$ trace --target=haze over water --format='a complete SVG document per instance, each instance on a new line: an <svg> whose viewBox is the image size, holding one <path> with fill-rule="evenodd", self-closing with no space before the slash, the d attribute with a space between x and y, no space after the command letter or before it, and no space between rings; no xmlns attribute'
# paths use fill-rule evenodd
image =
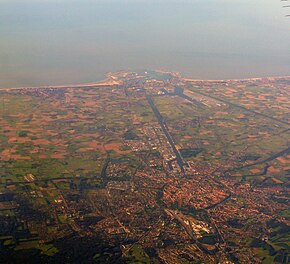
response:
<svg viewBox="0 0 290 264"><path fill-rule="evenodd" d="M180 72L184 75L199 79L221 79L284 75L290 75L290 17L284 17L290 9L282 8L283 2L276 0L224 0L160 1L124 0L102 1L94 0L0 0L0 87L34 86L92 82L103 78L106 72L131 69L159 69Z"/></svg>

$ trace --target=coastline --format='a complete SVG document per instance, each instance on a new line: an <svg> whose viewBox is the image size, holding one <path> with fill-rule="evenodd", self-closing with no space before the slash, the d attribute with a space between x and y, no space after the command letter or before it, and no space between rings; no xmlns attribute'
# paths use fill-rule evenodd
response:
<svg viewBox="0 0 290 264"><path fill-rule="evenodd" d="M120 71L116 72L108 72L105 76L107 77L103 80L97 81L96 82L84 83L71 84L55 85L30 86L22 87L0 87L0 91L18 90L25 89L58 89L73 88L88 87L111 86L120 84L113 75L118 73L122 73L135 72L133 71ZM247 78L212 79L193 79L187 76L183 76L180 72L175 72L177 71L172 72L161 70L152 70L159 73L170 74L175 77L180 78L180 80L188 82L204 82L211 83L228 82L232 82L253 81L266 80L270 81L282 79L290 79L290 75L280 76L255 77ZM151 69L147 71L152 71Z"/></svg>

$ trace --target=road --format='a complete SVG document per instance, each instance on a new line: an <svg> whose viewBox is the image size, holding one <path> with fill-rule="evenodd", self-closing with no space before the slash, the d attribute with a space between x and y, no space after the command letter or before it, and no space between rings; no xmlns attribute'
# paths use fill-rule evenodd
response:
<svg viewBox="0 0 290 264"><path fill-rule="evenodd" d="M253 163L242 166L237 168L232 168L234 169L227 170L227 172L236 171L242 169L251 167L257 165L269 162L276 159L277 158L285 155L290 154L290 147L287 148L279 152L274 154L267 158ZM268 167L265 167L266 169L262 175L266 174ZM256 175L259 176L261 175Z"/></svg>
<svg viewBox="0 0 290 264"><path fill-rule="evenodd" d="M146 97L157 119L168 141L171 146L172 149L176 156L176 159L181 171L183 174L184 176L185 172L184 167L183 167L185 163L184 163L180 153L177 149L175 145L174 141L168 130L163 118L159 111L155 105L150 95L146 94Z"/></svg>
<svg viewBox="0 0 290 264"><path fill-rule="evenodd" d="M247 108L241 105L236 104L229 101L215 96L209 95L209 94L194 90L192 90L192 92L208 97L213 99L224 103L229 105L243 110L247 112L251 113L255 115L261 116L263 117L274 121L285 125L290 126L290 123L286 121L276 118L272 116L267 115L263 113L258 112Z"/></svg>

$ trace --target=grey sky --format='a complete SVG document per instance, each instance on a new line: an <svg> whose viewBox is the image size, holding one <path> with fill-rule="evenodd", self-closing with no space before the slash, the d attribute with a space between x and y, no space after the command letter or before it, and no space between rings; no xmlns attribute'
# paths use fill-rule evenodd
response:
<svg viewBox="0 0 290 264"><path fill-rule="evenodd" d="M290 75L290 19L284 16L287 10L282 8L283 3L271 0L225 0L153 1L114 0L110 1L76 0L71 1L41 0L1 0L0 5L0 86L17 86L88 82L101 78L106 71L136 68L146 68L179 71L194 78L232 78L274 75Z"/></svg>

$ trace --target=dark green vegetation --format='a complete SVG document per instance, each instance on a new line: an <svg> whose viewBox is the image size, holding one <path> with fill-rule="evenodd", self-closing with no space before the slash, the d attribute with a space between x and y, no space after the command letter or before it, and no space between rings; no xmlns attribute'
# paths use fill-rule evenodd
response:
<svg viewBox="0 0 290 264"><path fill-rule="evenodd" d="M131 140L138 139L138 136L131 130L126 131L123 135L123 138L126 140Z"/></svg>
<svg viewBox="0 0 290 264"><path fill-rule="evenodd" d="M181 155L185 158L190 158L195 157L205 149L202 148L191 148L186 149L180 149Z"/></svg>
<svg viewBox="0 0 290 264"><path fill-rule="evenodd" d="M289 138L289 84L283 79L265 79L213 82L184 80L177 74L141 71L137 73L118 72L110 76L107 84L91 86L5 90L1 91L2 105L0 109L0 263L228 263L288 263L290 250L289 231L289 179L290 173Z"/></svg>

